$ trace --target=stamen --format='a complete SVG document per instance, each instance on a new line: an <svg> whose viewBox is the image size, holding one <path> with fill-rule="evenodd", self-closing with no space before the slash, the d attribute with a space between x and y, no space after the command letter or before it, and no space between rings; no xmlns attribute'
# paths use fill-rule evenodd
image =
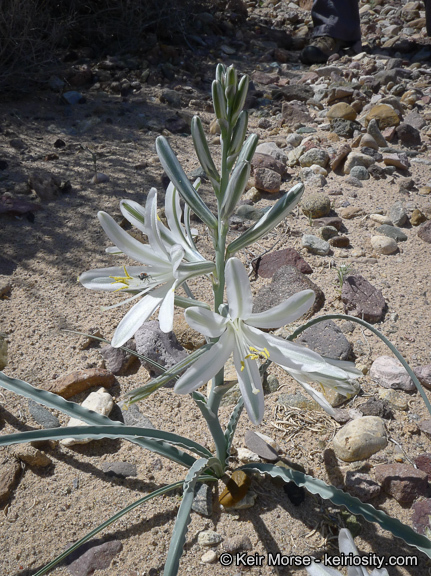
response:
<svg viewBox="0 0 431 576"><path fill-rule="evenodd" d="M120 283L118 284L123 284L125 285L121 287L114 291L115 292L123 290L128 288L129 284L129 280L133 280L133 276L132 278L127 271L126 266L122 267L124 268L125 276L123 277L108 276L111 278L115 281L110 284Z"/></svg>

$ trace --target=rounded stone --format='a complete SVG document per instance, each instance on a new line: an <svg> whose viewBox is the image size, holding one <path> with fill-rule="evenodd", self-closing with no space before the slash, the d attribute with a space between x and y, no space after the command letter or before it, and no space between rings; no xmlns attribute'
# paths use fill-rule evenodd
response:
<svg viewBox="0 0 431 576"><path fill-rule="evenodd" d="M319 233L322 239L326 241L327 241L336 236L338 236L338 231L335 227L331 226L323 226L323 227L319 229Z"/></svg>
<svg viewBox="0 0 431 576"><path fill-rule="evenodd" d="M330 250L330 246L329 243L313 235L305 234L302 238L302 246L306 248L310 252L317 255L324 256L328 254Z"/></svg>
<svg viewBox="0 0 431 576"><path fill-rule="evenodd" d="M371 238L371 243L373 248L376 252L380 254L387 255L394 253L398 250L397 242L393 239L386 236L382 236L378 235Z"/></svg>
<svg viewBox="0 0 431 576"><path fill-rule="evenodd" d="M335 104L328 110L327 114L327 118L330 120L338 118L341 118L346 120L350 120L354 121L357 117L357 113L354 108L350 105L344 102L340 102Z"/></svg>
<svg viewBox="0 0 431 576"><path fill-rule="evenodd" d="M307 216L314 218L319 218L324 217L328 215L331 209L331 203L329 197L321 193L312 193L303 199L301 205L302 212Z"/></svg>
<svg viewBox="0 0 431 576"><path fill-rule="evenodd" d="M370 174L365 166L353 166L350 172L350 176L362 181L364 180L368 180L370 178Z"/></svg>
<svg viewBox="0 0 431 576"><path fill-rule="evenodd" d="M214 531L210 530L199 532L198 537L198 544L202 546L217 546L224 539L221 535Z"/></svg>
<svg viewBox="0 0 431 576"><path fill-rule="evenodd" d="M381 130L388 127L397 126L400 124L400 119L398 114L395 109L391 106L387 104L377 104L371 108L370 112L366 115L365 120L366 126L373 119L378 121L378 125Z"/></svg>
<svg viewBox="0 0 431 576"><path fill-rule="evenodd" d="M330 246L338 248L347 248L350 244L350 240L347 235L346 237L345 235L340 235L342 236L337 236L330 239L329 242Z"/></svg>
<svg viewBox="0 0 431 576"><path fill-rule="evenodd" d="M329 155L326 150L316 148L312 148L306 152L301 156L299 160L301 167L309 167L315 164L325 168L329 161Z"/></svg>
<svg viewBox="0 0 431 576"><path fill-rule="evenodd" d="M419 209L415 209L412 214L410 220L411 225L416 227L426 221L426 217Z"/></svg>
<svg viewBox="0 0 431 576"><path fill-rule="evenodd" d="M334 450L337 457L344 461L349 462L364 460L386 447L388 442L384 422L381 418L372 416L366 416L354 420L350 422L339 431L334 438L333 443Z"/></svg>
<svg viewBox="0 0 431 576"><path fill-rule="evenodd" d="M375 139L371 134L367 133L366 133L362 136L361 141L361 146L363 147L367 147L376 150L380 149L379 148L379 146Z"/></svg>
<svg viewBox="0 0 431 576"><path fill-rule="evenodd" d="M372 157L355 151L350 153L347 157L344 167L344 173L349 175L353 167L358 166L362 166L366 168L370 167L375 161Z"/></svg>
<svg viewBox="0 0 431 576"><path fill-rule="evenodd" d="M210 550L203 554L201 558L201 562L205 564L209 564L213 563L217 561L217 554L214 550Z"/></svg>

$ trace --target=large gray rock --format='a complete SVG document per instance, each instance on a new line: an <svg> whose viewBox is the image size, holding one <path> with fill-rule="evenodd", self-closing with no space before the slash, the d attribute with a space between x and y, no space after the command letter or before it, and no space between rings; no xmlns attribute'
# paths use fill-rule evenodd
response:
<svg viewBox="0 0 431 576"><path fill-rule="evenodd" d="M320 288L293 266L282 266L274 275L271 284L261 289L256 296L254 302L253 312L262 312L281 303L291 296L303 290L310 289L315 292L316 298L313 305L304 317L307 318L319 311L323 306L325 301L325 297L323 292Z"/></svg>
<svg viewBox="0 0 431 576"><path fill-rule="evenodd" d="M383 316L386 306L386 302L380 290L371 285L366 279L359 275L357 276L347 276L344 280L341 297L344 304L346 313L362 318L368 322L379 322Z"/></svg>
<svg viewBox="0 0 431 576"><path fill-rule="evenodd" d="M351 421L338 431L333 440L333 445L336 456L344 461L350 462L367 459L372 455L386 447L388 442L384 423L381 418L372 416L367 416Z"/></svg>
<svg viewBox="0 0 431 576"><path fill-rule="evenodd" d="M173 332L167 333L162 332L157 321L148 321L143 324L135 334L136 349L138 353L156 362L165 368L169 369L187 356L187 352L179 343ZM142 365L153 375L160 375L162 371L145 360L140 359ZM175 380L173 379L165 385L170 388L174 386Z"/></svg>
<svg viewBox="0 0 431 576"><path fill-rule="evenodd" d="M351 345L344 335L339 327L331 320L326 320L307 328L296 340L297 343L303 344L323 356L339 360L347 360L352 352Z"/></svg>
<svg viewBox="0 0 431 576"><path fill-rule="evenodd" d="M398 389L409 391L416 390L416 386L401 363L395 358L388 356L379 356L373 363L370 370L370 377L381 386L385 388Z"/></svg>

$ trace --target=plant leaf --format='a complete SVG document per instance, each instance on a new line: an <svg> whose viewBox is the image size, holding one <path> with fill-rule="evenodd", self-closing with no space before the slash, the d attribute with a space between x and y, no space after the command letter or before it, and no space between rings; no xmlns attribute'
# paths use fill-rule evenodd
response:
<svg viewBox="0 0 431 576"><path fill-rule="evenodd" d="M176 576L179 566L179 561L183 551L188 525L191 519L190 517L191 509L194 497L194 487L199 478L201 472L210 465L210 459L199 459L194 464L189 471L184 481L183 498L177 516L164 569L164 576Z"/></svg>
<svg viewBox="0 0 431 576"><path fill-rule="evenodd" d="M101 524L66 550L47 565L36 573L35 576L43 576L65 559L70 554L93 537L126 514L133 510L142 504L155 497L162 495L182 486L183 482L179 481L158 489L134 502Z"/></svg>
<svg viewBox="0 0 431 576"><path fill-rule="evenodd" d="M233 439L240 416L244 407L244 401L242 395L238 401L231 415L227 426L225 431L226 445L226 450L227 456L225 464L227 468L229 463L228 461L232 444Z"/></svg>
<svg viewBox="0 0 431 576"><path fill-rule="evenodd" d="M398 519L392 518L382 511L376 509L370 504L361 502L359 499L321 481L296 470L283 468L270 464L258 463L256 464L247 464L238 468L241 470L256 471L262 474L267 474L273 477L279 477L283 479L287 482L293 481L297 486L304 487L313 494L316 494L338 506L345 506L352 514L362 516L366 521L378 523L382 528L389 531L395 536L402 539L408 544L423 552L431 559L431 541L424 536L417 533L411 528L401 523Z"/></svg>
<svg viewBox="0 0 431 576"><path fill-rule="evenodd" d="M217 183L220 183L220 176L214 164L208 145L200 118L198 116L194 116L191 123L191 132L196 153L202 167L209 178Z"/></svg>
<svg viewBox="0 0 431 576"><path fill-rule="evenodd" d="M163 136L159 136L156 140L156 149L162 165L168 176L184 200L202 221L207 225L210 230L215 230L217 227L217 220L198 194L188 179L185 173L168 142Z"/></svg>

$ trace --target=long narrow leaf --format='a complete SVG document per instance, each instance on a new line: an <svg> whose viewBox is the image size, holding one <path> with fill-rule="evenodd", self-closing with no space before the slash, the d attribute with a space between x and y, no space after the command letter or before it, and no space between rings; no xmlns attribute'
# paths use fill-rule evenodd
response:
<svg viewBox="0 0 431 576"><path fill-rule="evenodd" d="M78 541L57 557L51 562L35 574L35 576L43 576L60 563L73 552L111 524L115 522L123 516L149 500L155 497L165 494L182 486L183 482L179 481L158 489L151 493L139 499L111 517Z"/></svg>
<svg viewBox="0 0 431 576"><path fill-rule="evenodd" d="M0 446L28 442L46 440L60 440L66 438L72 438L77 439L88 438L95 439L108 438L123 439L132 441L138 439L144 438L148 440L163 441L176 446L192 451L202 457L211 457L212 455L210 451L198 443L177 434L155 429L130 426L120 426L105 425L101 426L75 426L28 431L6 435L0 435Z"/></svg>
<svg viewBox="0 0 431 576"><path fill-rule="evenodd" d="M216 182L220 182L220 176L216 168L211 156L208 145L200 118L198 116L194 116L191 123L191 132L195 150L201 165L208 177Z"/></svg>
<svg viewBox="0 0 431 576"><path fill-rule="evenodd" d="M246 464L238 469L264 474L268 474L272 477L279 477L288 482L293 481L297 486L304 487L313 494L316 494L338 506L345 506L352 514L362 516L365 520L379 524L382 528L389 531L395 536L402 539L408 544L416 548L431 558L431 541L424 536L417 533L411 528L401 523L398 519L392 518L382 511L375 509L371 504L363 503L359 499L321 481L296 470L283 468L270 464L259 463L255 464Z"/></svg>
<svg viewBox="0 0 431 576"><path fill-rule="evenodd" d="M188 179L178 160L165 137L161 136L156 139L156 149L162 165L168 176L184 200L201 220L207 225L210 230L215 230L217 227L217 220L198 194Z"/></svg>
<svg viewBox="0 0 431 576"><path fill-rule="evenodd" d="M165 565L164 570L164 576L176 576L178 570L180 558L183 551L187 530L191 519L190 515L194 497L194 487L199 478L200 473L211 464L208 459L198 459L188 473L184 482L183 498L178 512Z"/></svg>
<svg viewBox="0 0 431 576"><path fill-rule="evenodd" d="M90 425L103 426L124 427L123 423L115 421L77 404L64 399L58 395L36 388L25 382L18 379L14 379L7 377L4 373L0 372L0 386L20 395L31 399L45 406L56 409L72 417L77 418ZM188 467L196 460L192 457L173 446L161 440L147 440L143 438L137 438L130 441Z"/></svg>
<svg viewBox="0 0 431 576"><path fill-rule="evenodd" d="M243 397L241 396L236 405L231 415L227 426L225 431L226 445L226 450L227 456L225 464L227 468L229 463L228 461L230 454L233 439L240 416L244 407Z"/></svg>

